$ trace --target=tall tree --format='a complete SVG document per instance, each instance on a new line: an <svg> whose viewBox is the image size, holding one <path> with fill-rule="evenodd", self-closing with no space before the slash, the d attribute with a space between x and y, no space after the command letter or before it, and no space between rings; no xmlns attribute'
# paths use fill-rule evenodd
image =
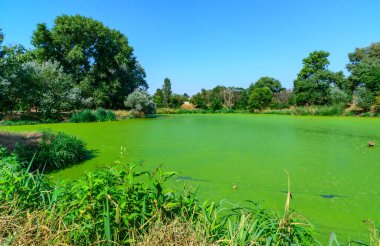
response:
<svg viewBox="0 0 380 246"><path fill-rule="evenodd" d="M162 87L163 101L163 107L169 107L171 97L172 93L171 86L171 82L169 78L165 78L164 81L164 83Z"/></svg>
<svg viewBox="0 0 380 246"><path fill-rule="evenodd" d="M153 100L157 107L159 108L163 106L163 94L162 89L157 89L154 95L153 96Z"/></svg>
<svg viewBox="0 0 380 246"><path fill-rule="evenodd" d="M272 92L269 87L264 87L260 88L255 88L250 94L248 100L248 108L250 111L254 111L256 109L261 110L268 107L272 100L273 93Z"/></svg>
<svg viewBox="0 0 380 246"><path fill-rule="evenodd" d="M349 64L345 67L352 73L349 77L349 82L348 86L351 91L354 91L357 86L364 86L373 93L378 93L380 90L380 42L372 43L369 47L361 48L357 48L354 52L349 54Z"/></svg>
<svg viewBox="0 0 380 246"><path fill-rule="evenodd" d="M345 78L342 72L335 73L327 69L329 63L328 59L329 53L324 51L315 51L310 53L308 57L303 60L303 67L299 73L296 80L294 82L294 93L295 101L297 105L323 105L329 103L330 98L329 95L330 86L333 84L336 85L340 85Z"/></svg>
<svg viewBox="0 0 380 246"><path fill-rule="evenodd" d="M6 112L12 112L16 110L22 109L27 97L35 95L35 94L32 90L36 89L36 85L33 85L34 81L31 77L32 77L30 72L31 70L22 65L30 59L24 46L18 45L14 46L3 47L3 54L0 60L0 107L1 111Z"/></svg>
<svg viewBox="0 0 380 246"><path fill-rule="evenodd" d="M65 73L70 74L73 78L74 83L81 89L82 97L93 100L95 106L100 106L114 108L118 108L122 107L125 96L139 87L147 88L148 86L145 80L145 73L133 53L133 49L128 43L127 37L118 31L104 26L101 22L85 17L78 15L73 16L63 15L57 17L52 28L48 29L46 24L38 24L36 29L33 34L32 43L36 48L34 52L36 58L42 61L54 60L59 62L63 68Z"/></svg>

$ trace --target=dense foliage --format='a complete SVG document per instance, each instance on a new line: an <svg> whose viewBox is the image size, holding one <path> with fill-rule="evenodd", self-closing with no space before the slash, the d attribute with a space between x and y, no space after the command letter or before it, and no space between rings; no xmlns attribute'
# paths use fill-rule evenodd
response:
<svg viewBox="0 0 380 246"><path fill-rule="evenodd" d="M79 138L62 133L54 134L45 130L42 134L41 140L27 143L18 143L14 151L19 161L25 166L30 164L32 170L53 170L62 168L85 161L89 153L86 149L86 144Z"/></svg>
<svg viewBox="0 0 380 246"><path fill-rule="evenodd" d="M76 112L72 114L69 120L69 121L74 123L91 122L97 122L112 121L116 121L116 116L114 112L110 110L106 110L102 108L99 108L95 111L94 111L87 109Z"/></svg>
<svg viewBox="0 0 380 246"><path fill-rule="evenodd" d="M152 245L159 245L159 238L166 237L165 245L175 243L180 237L182 242L189 241L205 244L224 245L271 244L280 245L299 244L303 245L316 243L310 225L289 209L289 194L284 216L278 216L264 209L259 204L249 203L244 207L230 209L223 208L222 204L209 202L201 203L197 200L195 194L186 190L182 193L167 187L164 183L175 174L171 172L164 173L159 168L153 172L138 172L135 165L130 165L106 169L86 174L82 179L68 183L58 184L51 184L45 176L35 173L30 173L19 165L15 156L7 156L5 150L0 150L0 203L7 206L0 205L0 217L6 215L7 219L1 222L0 243L17 244L33 244L37 241L40 245L59 244L73 244L77 245L108 244L135 245L145 241Z"/></svg>
<svg viewBox="0 0 380 246"><path fill-rule="evenodd" d="M125 107L126 107L131 110L131 115L134 117L141 118L145 116L147 114L154 114L156 111L156 106L152 99L146 91L138 88L132 93L127 97L124 103Z"/></svg>
<svg viewBox="0 0 380 246"><path fill-rule="evenodd" d="M41 112L44 118L50 118L52 114L75 109L104 107L113 109L124 108L125 97L137 88L147 88L144 70L139 63L133 53L133 49L129 44L126 36L116 30L108 28L98 21L78 15L72 16L63 15L56 18L53 27L49 29L45 24L38 24L32 38L32 43L36 49L27 50L22 45L4 46L0 48L0 115L19 113ZM0 45L3 40L3 35L0 29Z"/></svg>
<svg viewBox="0 0 380 246"><path fill-rule="evenodd" d="M41 61L52 60L58 61L66 72L72 76L75 87L79 88L81 92L81 96L86 100L91 100L96 107L119 108L123 106L124 98L136 88L142 86L147 88L147 84L145 81L145 73L133 54L133 48L129 46L127 37L118 31L104 26L101 22L85 17L79 15L71 16L64 15L56 17L53 28L48 29L46 24L38 24L36 29L33 34L32 43L36 48L33 52L37 59Z"/></svg>

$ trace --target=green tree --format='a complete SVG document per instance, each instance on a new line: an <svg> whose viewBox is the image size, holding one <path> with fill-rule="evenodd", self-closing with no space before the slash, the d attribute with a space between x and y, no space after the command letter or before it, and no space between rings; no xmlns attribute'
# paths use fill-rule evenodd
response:
<svg viewBox="0 0 380 246"><path fill-rule="evenodd" d="M139 87L147 88L148 86L145 80L145 73L133 53L133 49L128 43L127 37L118 31L104 26L101 22L85 17L78 15L73 16L63 15L56 18L53 27L49 30L45 24L38 24L36 29L33 34L32 43L36 48L34 52L35 57L40 61L56 60L61 64L64 72L71 75L75 84L81 89L81 94L84 99L91 98L96 106L101 106L111 108L118 108L122 107L125 96Z"/></svg>
<svg viewBox="0 0 380 246"><path fill-rule="evenodd" d="M184 102L189 100L189 98L187 94L186 93L182 95L178 94L174 94L176 93L172 94L170 102L170 108L180 108L180 106L184 104Z"/></svg>
<svg viewBox="0 0 380 246"><path fill-rule="evenodd" d="M351 97L344 91L335 86L332 86L330 90L330 98L331 104L340 104L344 105L350 102Z"/></svg>
<svg viewBox="0 0 380 246"><path fill-rule="evenodd" d="M358 86L364 86L373 93L376 93L380 91L380 42L371 44L369 47L361 48L357 48L354 52L349 54L349 64L345 67L352 73L349 77L348 84L349 89L352 91Z"/></svg>
<svg viewBox="0 0 380 246"><path fill-rule="evenodd" d="M295 101L297 105L323 105L329 103L329 92L331 85L339 85L343 84L344 76L342 72L335 73L327 69L329 63L328 59L329 53L324 51L315 51L310 53L308 57L303 60L303 67L299 73L296 80L294 82L294 95Z"/></svg>
<svg viewBox="0 0 380 246"><path fill-rule="evenodd" d="M134 91L134 92L128 95L124 103L125 107L126 107L131 110L131 115L135 117L141 118L143 117L147 114L154 114L156 110L156 106L152 99L146 91L142 89L138 88Z"/></svg>
<svg viewBox="0 0 380 246"><path fill-rule="evenodd" d="M233 104L232 109L241 110L246 110L247 106L248 98L248 90L247 90L243 88L235 87L233 87L234 96L234 100Z"/></svg>
<svg viewBox="0 0 380 246"><path fill-rule="evenodd" d="M221 110L223 107L223 105L218 98L214 97L216 98L213 98L213 99L210 106L210 110L214 111Z"/></svg>
<svg viewBox="0 0 380 246"><path fill-rule="evenodd" d="M207 91L204 89L202 89L201 92L198 93L192 96L190 101L198 108L203 109L208 109L207 103L208 105L207 96Z"/></svg>
<svg viewBox="0 0 380 246"><path fill-rule="evenodd" d="M372 92L366 88L364 87L358 86L360 87L357 87L353 94L354 102L357 106L361 108L365 111L369 111L370 107L374 104L375 98Z"/></svg>
<svg viewBox="0 0 380 246"><path fill-rule="evenodd" d="M274 78L270 77L261 77L254 85L255 88L260 88L267 87L274 93L280 92L280 91L284 89L281 84L280 81Z"/></svg>
<svg viewBox="0 0 380 246"><path fill-rule="evenodd" d="M32 97L36 96L36 92L37 86L33 78L33 70L30 70L27 66L23 66L24 63L30 60L30 56L25 48L19 44L15 46L4 46L2 52L2 57L0 57L0 107L1 111L6 113L9 112L11 113L15 110L21 110L26 109L28 103L25 103Z"/></svg>
<svg viewBox="0 0 380 246"><path fill-rule="evenodd" d="M162 87L163 101L163 107L169 107L170 102L172 93L171 86L171 82L169 78L165 78L164 81L164 83Z"/></svg>
<svg viewBox="0 0 380 246"><path fill-rule="evenodd" d="M153 96L153 100L157 107L159 108L163 107L163 94L162 89L157 89L154 95Z"/></svg>
<svg viewBox="0 0 380 246"><path fill-rule="evenodd" d="M34 68L37 74L37 78L40 84L39 89L40 87L38 102L34 105L38 105L40 111L44 113L45 117L49 117L53 113L61 112L61 111L73 109L78 104L80 97L80 91L78 88L72 87L72 82L71 77L63 72L63 68L60 66L58 62L49 62L51 61L40 64L33 62L31 64Z"/></svg>
<svg viewBox="0 0 380 246"><path fill-rule="evenodd" d="M248 103L248 108L250 111L254 111L256 109L261 110L269 106L270 102L271 104L273 94L271 90L267 87L262 87L264 88L257 88L253 89L251 93L249 94Z"/></svg>

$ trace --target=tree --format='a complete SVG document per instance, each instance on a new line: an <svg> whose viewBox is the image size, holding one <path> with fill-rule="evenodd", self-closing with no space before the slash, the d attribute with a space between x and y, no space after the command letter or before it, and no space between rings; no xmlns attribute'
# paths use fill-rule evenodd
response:
<svg viewBox="0 0 380 246"><path fill-rule="evenodd" d="M357 87L353 94L354 102L357 106L361 108L365 111L368 111L374 102L375 98L372 92L364 87Z"/></svg>
<svg viewBox="0 0 380 246"><path fill-rule="evenodd" d="M162 87L163 101L163 107L169 107L170 102L172 93L171 86L171 82L169 78L165 78L164 81L164 83Z"/></svg>
<svg viewBox="0 0 380 246"><path fill-rule="evenodd" d="M30 54L23 46L11 46L4 48L4 55L0 60L0 107L2 111L11 113L15 110L28 111L32 109L43 112L45 116L49 116L53 113L63 110L71 109L74 103L78 101L78 97L79 91L72 88L71 77L64 73L62 69L57 62L47 62L39 63L31 60Z"/></svg>
<svg viewBox="0 0 380 246"><path fill-rule="evenodd" d="M153 96L153 100L157 107L159 108L163 107L163 94L162 89L157 89L154 95Z"/></svg>
<svg viewBox="0 0 380 246"><path fill-rule="evenodd" d="M175 94L172 94L169 106L171 107L169 108L180 108L180 106L184 104L184 102L189 100L189 98L187 94L186 93L183 95L177 94L173 93Z"/></svg>
<svg viewBox="0 0 380 246"><path fill-rule="evenodd" d="M352 73L349 77L349 82L348 86L351 91L355 90L356 86L364 86L373 93L377 93L380 89L380 42L371 44L369 47L361 48L357 48L354 52L349 54L349 58L350 62L346 67Z"/></svg>
<svg viewBox="0 0 380 246"><path fill-rule="evenodd" d="M274 93L280 92L283 88L279 80L276 79L271 77L261 77L254 85L255 88L260 88L267 87Z"/></svg>
<svg viewBox="0 0 380 246"><path fill-rule="evenodd" d="M214 98L212 102L211 101L210 110L214 111L221 110L223 108L223 104L218 100L220 99Z"/></svg>
<svg viewBox="0 0 380 246"><path fill-rule="evenodd" d="M329 103L329 92L331 85L339 85L343 84L344 76L342 72L335 73L327 69L329 63L328 59L329 53L324 51L315 51L310 53L308 57L303 60L303 67L299 73L296 80L294 82L294 91L293 89L296 105L323 105Z"/></svg>
<svg viewBox="0 0 380 246"><path fill-rule="evenodd" d="M261 110L267 107L268 107L271 102L273 94L271 90L267 87L262 87L264 88L255 88L250 94L248 100L248 107L250 111L254 111L256 109Z"/></svg>
<svg viewBox="0 0 380 246"><path fill-rule="evenodd" d="M200 92L196 94L191 97L191 102L198 108L202 109L206 109L208 108L207 104L208 102L206 96L207 98L207 91L204 89L202 89L201 92Z"/></svg>
<svg viewBox="0 0 380 246"><path fill-rule="evenodd" d="M80 92L79 88L72 87L72 82L71 77L63 72L63 68L60 66L58 62L49 62L51 61L40 64L31 61L30 65L33 67L37 74L37 79L40 85L39 86L40 90L39 93L40 95L37 102L35 104L43 114L47 117L51 116L52 113L62 112L61 111L73 109L78 103L80 98Z"/></svg>
<svg viewBox="0 0 380 246"><path fill-rule="evenodd" d="M344 91L335 86L332 86L330 90L330 98L331 104L340 104L345 105L350 102L351 97Z"/></svg>
<svg viewBox="0 0 380 246"><path fill-rule="evenodd" d="M271 108L281 109L288 108L291 104L292 91L285 89L282 90L278 92L274 93L273 94L272 101L270 107L271 105Z"/></svg>
<svg viewBox="0 0 380 246"><path fill-rule="evenodd" d="M31 59L26 49L20 45L13 46L3 47L2 53L3 51L2 57L0 57L0 107L1 111L6 113L9 112L11 113L15 110L21 110L26 107L25 103L29 97L36 95L35 91L37 87L33 78L32 77L33 71L22 65Z"/></svg>
<svg viewBox="0 0 380 246"><path fill-rule="evenodd" d="M131 109L131 115L139 118L143 117L147 114L154 114L156 110L156 106L155 104L149 95L145 90L138 88L134 91L134 92L127 96L127 97L124 103L125 107Z"/></svg>
<svg viewBox="0 0 380 246"><path fill-rule="evenodd" d="M72 76L74 84L81 89L81 96L84 98L91 98L97 107L119 108L123 106L124 97L139 87L147 88L148 86L145 80L145 73L133 53L133 49L128 43L127 37L118 31L104 26L101 22L85 17L78 15L73 16L63 15L56 18L53 27L49 30L45 24L38 24L36 29L33 34L32 43L36 48L34 51L34 55L40 62L52 60L58 61L63 68L64 72Z"/></svg>

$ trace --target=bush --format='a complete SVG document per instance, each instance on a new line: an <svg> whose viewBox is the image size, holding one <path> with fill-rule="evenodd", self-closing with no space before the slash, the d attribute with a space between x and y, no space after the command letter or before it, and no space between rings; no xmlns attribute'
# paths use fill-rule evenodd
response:
<svg viewBox="0 0 380 246"><path fill-rule="evenodd" d="M297 107L293 109L293 114L296 115L303 115L303 116L307 115L326 116L338 116L343 115L344 111L344 105L333 105L329 106L313 106Z"/></svg>
<svg viewBox="0 0 380 246"><path fill-rule="evenodd" d="M337 87L332 87L330 90L330 100L333 105L340 104L345 105L350 102L351 97L345 92Z"/></svg>
<svg viewBox="0 0 380 246"><path fill-rule="evenodd" d="M354 102L357 106L361 108L365 111L369 111L370 107L373 105L374 101L374 96L371 91L370 91L364 87L358 87L354 92Z"/></svg>
<svg viewBox="0 0 380 246"><path fill-rule="evenodd" d="M99 108L95 111L95 115L96 121L100 122L109 121L114 121L116 120L116 116L114 112L110 110L106 110L102 108Z"/></svg>
<svg viewBox="0 0 380 246"><path fill-rule="evenodd" d="M113 121L117 120L116 119L116 116L114 112L110 110L106 110L102 108L98 108L96 111L92 111L88 109L83 110L75 113L73 114L72 115L69 121L73 123L93 122Z"/></svg>
<svg viewBox="0 0 380 246"><path fill-rule="evenodd" d="M66 166L79 163L83 161L87 158L87 151L85 147L86 144L81 140L74 136L67 135L63 133L54 134L46 131L42 133L41 141L27 144L20 143L16 145L14 152L20 161L26 166L32 161L32 170L43 169L52 170L66 167Z"/></svg>
<svg viewBox="0 0 380 246"><path fill-rule="evenodd" d="M96 121L96 117L95 116L92 112L91 110L87 109L85 110L84 110L77 112L73 114L72 115L69 121L74 123L89 122L94 122Z"/></svg>
<svg viewBox="0 0 380 246"><path fill-rule="evenodd" d="M124 103L125 107L131 110L131 114L133 117L140 118L145 117L146 114L154 114L156 111L156 105L153 101L152 99L146 91L141 89L137 89L129 95L126 99Z"/></svg>

